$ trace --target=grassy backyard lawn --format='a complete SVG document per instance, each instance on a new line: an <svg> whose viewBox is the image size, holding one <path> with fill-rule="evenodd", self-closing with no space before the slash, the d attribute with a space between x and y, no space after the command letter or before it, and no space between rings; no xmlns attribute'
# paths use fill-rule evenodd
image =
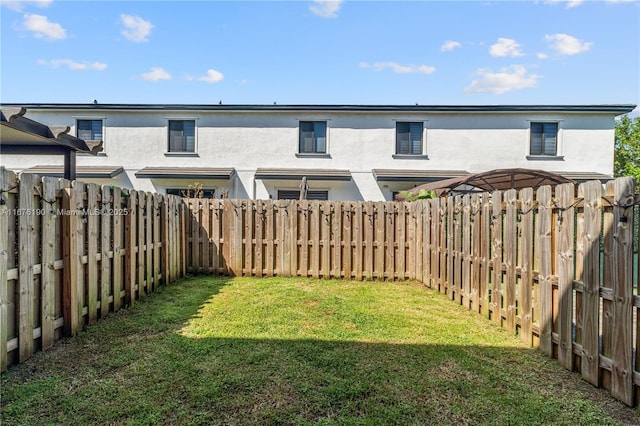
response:
<svg viewBox="0 0 640 426"><path fill-rule="evenodd" d="M368 425L461 424L627 424L640 422L636 409L628 408L536 351L528 348L491 323L418 284L306 280L293 278L260 279L195 277L164 288L129 309L118 312L73 339L66 339L21 365L10 368L1 378L1 424L6 425L68 424L73 425L110 424L258 424L364 424Z"/></svg>

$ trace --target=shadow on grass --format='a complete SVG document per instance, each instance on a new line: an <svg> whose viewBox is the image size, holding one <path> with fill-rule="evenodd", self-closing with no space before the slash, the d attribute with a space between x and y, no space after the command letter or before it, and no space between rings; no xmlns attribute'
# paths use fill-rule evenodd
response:
<svg viewBox="0 0 640 426"><path fill-rule="evenodd" d="M556 365L537 351L510 347L448 344L403 344L305 339L300 340L209 337L187 338L182 331L232 279L193 278L162 289L158 293L94 326L76 338L66 340L24 364L12 368L2 375L2 424L396 424L594 424L635 423L639 420L635 412Z"/></svg>

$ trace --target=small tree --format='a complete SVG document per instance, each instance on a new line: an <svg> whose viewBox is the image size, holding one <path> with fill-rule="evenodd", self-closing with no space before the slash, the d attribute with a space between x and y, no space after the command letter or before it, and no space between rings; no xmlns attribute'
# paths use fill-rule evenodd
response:
<svg viewBox="0 0 640 426"><path fill-rule="evenodd" d="M614 173L616 177L627 176L633 177L636 181L636 183L640 183L640 117L636 117L635 119L631 119L627 116L623 116L621 120L616 122L615 133Z"/></svg>

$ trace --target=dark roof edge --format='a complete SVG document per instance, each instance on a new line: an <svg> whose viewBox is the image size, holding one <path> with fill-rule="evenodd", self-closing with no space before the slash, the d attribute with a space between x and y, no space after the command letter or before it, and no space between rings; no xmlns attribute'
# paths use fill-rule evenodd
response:
<svg viewBox="0 0 640 426"><path fill-rule="evenodd" d="M28 110L91 110L95 111L112 110L157 111L298 111L331 111L364 112L436 112L529 112L533 111L542 112L584 112L624 114L633 111L637 105L631 104L603 104L581 105L314 105L296 104L292 105L224 104L94 104L60 103L27 104L17 103L6 103L1 106L12 107L24 107Z"/></svg>

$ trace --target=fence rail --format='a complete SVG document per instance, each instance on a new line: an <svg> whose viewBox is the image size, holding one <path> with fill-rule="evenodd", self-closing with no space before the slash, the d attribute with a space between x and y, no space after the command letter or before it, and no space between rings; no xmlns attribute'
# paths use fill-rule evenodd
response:
<svg viewBox="0 0 640 426"><path fill-rule="evenodd" d="M602 186L599 182L571 185L468 195L409 203L188 199L25 175L18 181L14 174L3 169L0 181L0 367L26 360L36 350L49 348L61 335L70 335L154 289L189 273L257 276L288 276L380 280L416 280L447 295L451 300L485 316L557 360L563 367L578 372L593 385L608 389L614 397L629 405L638 404L640 384L639 298L638 291L640 208L632 178L621 178Z"/></svg>

